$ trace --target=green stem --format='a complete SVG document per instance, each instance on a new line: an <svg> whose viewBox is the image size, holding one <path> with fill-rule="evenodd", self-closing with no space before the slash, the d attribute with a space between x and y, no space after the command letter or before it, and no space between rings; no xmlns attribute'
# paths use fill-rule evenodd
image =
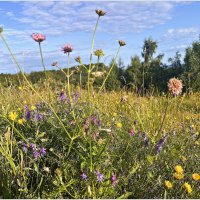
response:
<svg viewBox="0 0 200 200"><path fill-rule="evenodd" d="M22 69L19 64L16 58L15 59L15 55L12 52L12 51L6 41L2 34L0 32L0 36L2 39L7 48L15 63L19 69L24 79L27 83L28 85L37 95L45 104L49 105L50 108L54 114L55 116L58 120L60 124L67 134L70 139L71 139L71 137L69 133L60 119L51 105L52 104L48 104L41 96L33 87L31 83L30 83L22 70Z"/></svg>
<svg viewBox="0 0 200 200"><path fill-rule="evenodd" d="M101 92L110 74L115 64L118 57L118 56L120 49L121 46L119 46L119 47L114 60L112 66L111 66L109 71L106 77L103 82L102 86L100 88L99 92Z"/></svg>
<svg viewBox="0 0 200 200"><path fill-rule="evenodd" d="M72 103L71 98L70 85L70 56L69 55L71 54L68 53L68 60L67 73L67 84L68 94L70 101L70 103Z"/></svg>
<svg viewBox="0 0 200 200"><path fill-rule="evenodd" d="M42 64L44 71L46 80L47 80L47 76L46 69L44 62L43 53L42 54L41 42L39 42L40 55L41 57Z"/></svg>

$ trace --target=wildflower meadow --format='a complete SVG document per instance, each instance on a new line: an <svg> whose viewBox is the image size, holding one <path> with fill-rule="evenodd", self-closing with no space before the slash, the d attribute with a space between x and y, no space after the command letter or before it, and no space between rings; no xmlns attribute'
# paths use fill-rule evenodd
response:
<svg viewBox="0 0 200 200"><path fill-rule="evenodd" d="M77 52L71 43L64 44L60 49L66 57L67 70L63 70L58 61L53 61L52 65L59 70L65 78L61 85L51 78L46 68L43 53L43 41L48 40L48 36L41 33L33 33L31 37L38 47L36 50L40 56L44 72L40 83L32 83L27 77L12 50L12 46L4 35L4 30L0 27L0 34L1 42L6 48L20 72L18 85L14 84L8 87L0 86L0 198L19 198L23 199L50 198L90 199L95 198L111 199L146 198L183 198L196 199L200 198L200 92L183 92L184 83L180 78L172 77L165 84L168 92L162 93L153 93L146 91L143 84L141 93L127 91L125 87L118 91L108 91L105 87L110 78L122 48L126 48L127 41L121 40L117 41L118 48L111 66L107 69L99 71L100 63L104 53L102 49L94 49L95 40L99 22L107 14L104 10L98 9L93 12L95 25L91 41L91 48L89 58L89 65L85 65L79 55L74 59L80 66L72 70L70 63L71 54ZM76 72L80 83L76 85L71 82ZM86 82L83 88L80 70L84 71ZM94 83L99 77L103 78L99 87L94 87Z"/></svg>

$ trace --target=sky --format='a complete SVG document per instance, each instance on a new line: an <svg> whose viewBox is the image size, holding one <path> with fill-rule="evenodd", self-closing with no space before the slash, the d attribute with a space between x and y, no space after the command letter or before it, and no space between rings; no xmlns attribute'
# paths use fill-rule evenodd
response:
<svg viewBox="0 0 200 200"><path fill-rule="evenodd" d="M3 33L10 47L16 56L21 66L25 72L38 71L43 70L41 62L38 44L31 38L31 34L37 32L46 35L46 40L41 43L46 67L48 69L57 69L51 66L52 61L58 61L60 67L67 68L67 57L60 49L66 44L71 44L75 50L70 54L70 62L71 66L76 65L74 58L80 56L84 63L89 63L93 30L97 19L96 9L101 9L105 11L106 15L100 18L94 45L94 50L98 49L102 49L105 54L101 61L108 65L115 55L119 45L117 40L123 40L128 44L121 48L119 55L126 67L129 64L132 56L139 55L142 61L141 53L143 44L145 38L152 37L158 44L156 55L163 53L164 57L163 62L167 63L169 58L174 56L177 50L182 54L182 59L184 58L185 48L191 46L192 42L199 39L200 31L200 2L196 1L182 2L184 1L86 1L0 1L0 26L3 26ZM0 40L0 73L16 73L18 70L1 39ZM96 57L93 55L93 62L96 63Z"/></svg>

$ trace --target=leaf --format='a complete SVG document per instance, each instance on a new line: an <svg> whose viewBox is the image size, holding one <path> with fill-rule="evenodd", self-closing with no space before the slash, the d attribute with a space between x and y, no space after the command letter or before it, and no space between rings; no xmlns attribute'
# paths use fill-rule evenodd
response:
<svg viewBox="0 0 200 200"><path fill-rule="evenodd" d="M120 199L127 199L131 194L132 196L132 192L126 192L126 193L122 195L119 197L117 198Z"/></svg>

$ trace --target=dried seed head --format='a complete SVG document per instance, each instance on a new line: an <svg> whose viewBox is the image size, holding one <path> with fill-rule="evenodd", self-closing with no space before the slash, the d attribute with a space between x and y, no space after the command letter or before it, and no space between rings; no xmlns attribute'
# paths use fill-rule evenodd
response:
<svg viewBox="0 0 200 200"><path fill-rule="evenodd" d="M81 63L81 57L79 56L75 58L75 61L79 63Z"/></svg>
<svg viewBox="0 0 200 200"><path fill-rule="evenodd" d="M104 56L104 53L102 49L96 49L98 50L94 51L94 55L98 57L100 57Z"/></svg>
<svg viewBox="0 0 200 200"><path fill-rule="evenodd" d="M126 45L125 41L121 40L118 41L120 46L125 46Z"/></svg>
<svg viewBox="0 0 200 200"><path fill-rule="evenodd" d="M58 62L56 61L51 64L53 66L58 66Z"/></svg>
<svg viewBox="0 0 200 200"><path fill-rule="evenodd" d="M100 16L98 17L103 16L107 13L105 11L98 9L96 10L95 10L97 14L98 15Z"/></svg>

